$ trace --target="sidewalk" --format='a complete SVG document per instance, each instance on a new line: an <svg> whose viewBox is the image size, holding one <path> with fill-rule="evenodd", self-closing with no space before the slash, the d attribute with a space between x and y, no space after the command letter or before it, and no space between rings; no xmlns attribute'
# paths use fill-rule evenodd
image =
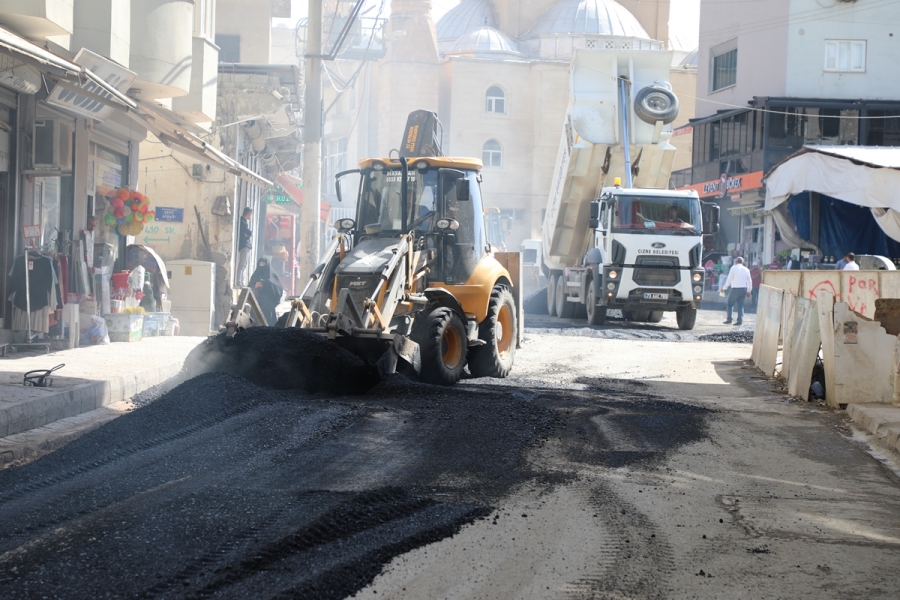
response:
<svg viewBox="0 0 900 600"><path fill-rule="evenodd" d="M19 358L0 359L0 466L21 457L23 442L40 439L65 426L89 426L85 414L102 409L94 416L104 422L130 408L123 402L140 392L164 382L179 372L188 353L205 338L199 337L161 337L145 339L137 343L119 343L85 347L46 354L28 354ZM27 371L52 368L62 362L66 365L52 375L52 388L24 387L22 378ZM47 430L39 433L38 428Z"/></svg>
<svg viewBox="0 0 900 600"><path fill-rule="evenodd" d="M853 422L870 433L882 444L895 452L900 453L900 408L889 404L848 404L846 410Z"/></svg>

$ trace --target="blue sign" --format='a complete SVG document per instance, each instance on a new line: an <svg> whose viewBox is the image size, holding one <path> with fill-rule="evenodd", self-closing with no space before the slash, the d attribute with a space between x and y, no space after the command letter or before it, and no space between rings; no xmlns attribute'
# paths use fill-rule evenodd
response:
<svg viewBox="0 0 900 600"><path fill-rule="evenodd" d="M158 207L154 210L156 214L155 218L157 221L172 222L184 222L184 208L164 207Z"/></svg>

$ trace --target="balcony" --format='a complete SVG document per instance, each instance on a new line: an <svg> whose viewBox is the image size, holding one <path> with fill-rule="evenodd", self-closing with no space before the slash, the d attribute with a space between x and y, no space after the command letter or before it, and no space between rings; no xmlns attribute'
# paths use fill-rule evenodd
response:
<svg viewBox="0 0 900 600"><path fill-rule="evenodd" d="M83 47L103 56L107 57L125 67L129 68L131 31L131 2L119 0L79 0L75 7L74 30L71 41L71 49L76 50Z"/></svg>
<svg viewBox="0 0 900 600"><path fill-rule="evenodd" d="M144 99L174 98L189 94L191 90L193 41L193 0L132 0L131 11L131 40L129 68L139 75L131 88Z"/></svg>
<svg viewBox="0 0 900 600"><path fill-rule="evenodd" d="M74 24L74 12L73 8L74 0L0 0L0 24L4 25L21 35L35 41L54 36L67 36L73 32Z"/></svg>
<svg viewBox="0 0 900 600"><path fill-rule="evenodd" d="M193 56L191 70L190 90L189 94L173 99L172 108L186 119L195 123L214 122L216 115L218 63L218 47L204 37L193 37Z"/></svg>

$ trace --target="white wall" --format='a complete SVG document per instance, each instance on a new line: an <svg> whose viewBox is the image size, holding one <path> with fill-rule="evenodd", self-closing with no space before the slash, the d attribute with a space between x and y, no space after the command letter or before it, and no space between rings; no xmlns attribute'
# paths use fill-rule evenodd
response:
<svg viewBox="0 0 900 600"><path fill-rule="evenodd" d="M825 8L816 0L792 0L790 4L791 24L788 30L788 56L785 95L796 97L850 99L860 98L897 100L900 95L900 80L896 77L898 60L900 53L900 3L886 3L882 0L859 0L854 3L841 3ZM867 40L866 73L837 73L824 71L825 51L825 39L844 40Z"/></svg>
<svg viewBox="0 0 900 600"><path fill-rule="evenodd" d="M723 2L719 0L702 0L700 19L700 40L698 64L696 118L710 116L719 110L737 106L744 107L753 96L785 96L786 90L788 45L787 40L789 0L758 0L739 2ZM737 40L738 54L737 85L715 92L710 92L711 50L733 39Z"/></svg>

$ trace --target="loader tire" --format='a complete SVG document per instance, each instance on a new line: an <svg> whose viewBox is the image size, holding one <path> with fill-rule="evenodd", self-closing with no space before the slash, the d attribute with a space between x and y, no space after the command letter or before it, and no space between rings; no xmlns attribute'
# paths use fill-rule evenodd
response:
<svg viewBox="0 0 900 600"><path fill-rule="evenodd" d="M489 377L506 378L511 371L515 357L518 326L515 303L512 293L505 286L495 286L492 292L486 318L479 326L479 338L485 341L484 345L470 348L468 362L471 374L476 377Z"/></svg>
<svg viewBox="0 0 900 600"><path fill-rule="evenodd" d="M664 316L664 311L650 311L648 316L646 320L649 323L660 323Z"/></svg>
<svg viewBox="0 0 900 600"><path fill-rule="evenodd" d="M450 308L440 307L428 311L427 307L414 321L411 338L420 345L421 367L419 378L422 382L447 386L455 384L461 378L466 361L467 334L463 319Z"/></svg>
<svg viewBox="0 0 900 600"><path fill-rule="evenodd" d="M565 275L562 274L557 277L556 282L555 303L556 301L556 313L558 317L568 319L573 317L575 313L575 303L568 301L567 294L567 281Z"/></svg>
<svg viewBox="0 0 900 600"><path fill-rule="evenodd" d="M548 316L557 316L556 311L556 295L557 275L551 274L548 280L547 294Z"/></svg>
<svg viewBox="0 0 900 600"><path fill-rule="evenodd" d="M680 330L693 330L697 316L697 308L688 306L687 307L679 308L676 312L676 318L678 326Z"/></svg>
<svg viewBox="0 0 900 600"><path fill-rule="evenodd" d="M605 306L598 306L595 292L593 282L589 280L588 285L586 310L588 324L594 326L603 326L605 323L607 314L607 310Z"/></svg>

